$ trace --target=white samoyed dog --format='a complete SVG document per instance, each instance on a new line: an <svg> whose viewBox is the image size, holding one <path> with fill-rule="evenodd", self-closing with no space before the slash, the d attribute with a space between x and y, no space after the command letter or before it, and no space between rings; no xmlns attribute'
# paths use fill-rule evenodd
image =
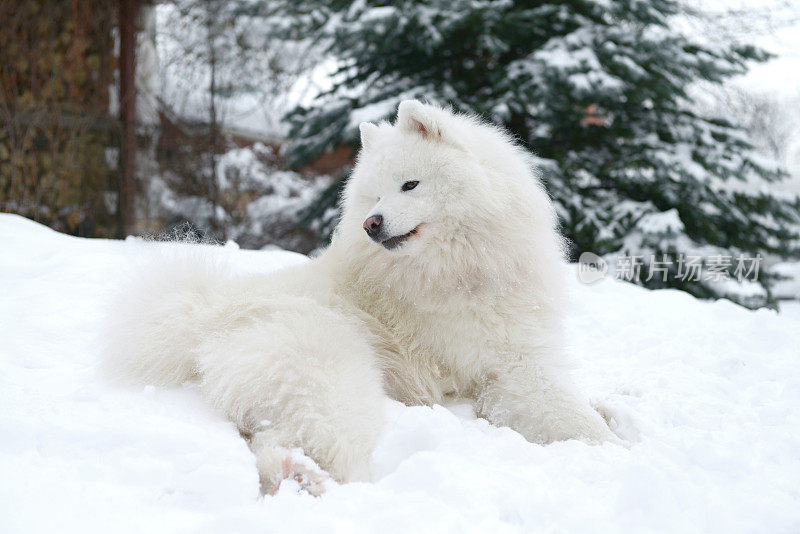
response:
<svg viewBox="0 0 800 534"><path fill-rule="evenodd" d="M144 384L165 385L194 381L207 399L234 421L254 452L264 492L272 492L289 476L317 494L326 475L301 461L291 450L298 447L338 481L369 480L370 457L382 428L382 399L386 395L408 404L435 404L453 397L471 399L477 414L494 424L511 427L533 443L576 438L591 443L618 441L601 417L575 388L564 364L562 321L565 305L563 248L554 208L534 171L530 156L504 132L477 119L416 101L403 101L395 123L360 124L362 149L343 196L342 216L329 247L310 262L269 275L227 276L219 267L195 258L158 263L116 305L109 339L108 362L115 373Z"/></svg>

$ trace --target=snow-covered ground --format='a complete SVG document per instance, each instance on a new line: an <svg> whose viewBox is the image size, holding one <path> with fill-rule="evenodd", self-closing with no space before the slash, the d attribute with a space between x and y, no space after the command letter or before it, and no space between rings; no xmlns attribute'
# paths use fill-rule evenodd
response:
<svg viewBox="0 0 800 534"><path fill-rule="evenodd" d="M105 385L96 372L106 299L116 280L142 247L164 245L70 238L13 215L0 215L0 532L413 532L800 532L800 307L794 305L780 314L765 310L752 312L727 302L702 302L676 290L652 291L610 280L586 287L574 282L575 304L568 334L578 365L576 377L630 447L565 442L542 446L531 444L514 432L475 418L469 406L405 407L387 399L385 432L373 457L374 482L334 486L320 499L298 493L287 483L275 497L260 497L254 459L233 425L207 406L191 388L123 390ZM246 271L266 271L305 260L294 253L240 251L230 246L218 251Z"/></svg>

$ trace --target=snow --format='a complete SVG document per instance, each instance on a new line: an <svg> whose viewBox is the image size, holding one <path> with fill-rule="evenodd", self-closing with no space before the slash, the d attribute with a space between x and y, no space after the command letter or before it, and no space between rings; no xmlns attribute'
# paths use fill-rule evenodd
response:
<svg viewBox="0 0 800 534"><path fill-rule="evenodd" d="M279 149L257 142L250 146L231 148L217 156L217 175L221 204L216 206L216 220L224 225L226 237L234 239L247 248L260 248L270 245L278 245L289 249L308 251L314 248L319 241L315 236L296 231L299 213L317 199L324 189L331 185L332 177L328 175L303 175L295 171L281 170ZM196 226L209 232L209 236L222 239L221 234L213 234L211 220L215 213L212 201L200 195L187 194L182 188L184 180L166 171L163 176L153 175L145 186L146 200L142 208L139 219L154 221L147 230L157 231L159 223L172 224L176 221L187 220Z"/></svg>
<svg viewBox="0 0 800 534"><path fill-rule="evenodd" d="M676 234L684 231L684 226L680 219L677 209L673 208L666 211L657 213L649 213L645 215L637 222L637 226L643 233L662 234L671 233Z"/></svg>
<svg viewBox="0 0 800 534"><path fill-rule="evenodd" d="M209 88L210 80L208 10L215 14L214 44L217 93L215 99L217 117L224 132L242 137L274 141L288 136L288 125L281 117L297 104L300 96L290 89L300 74L312 68L316 55L307 42L300 40L279 40L273 37L280 21L271 16L254 14L243 6L222 3L201 5L195 2L160 3L146 10L146 39L141 39L139 50L145 57L146 76L136 87L151 101L159 100L182 120L193 122L208 121L210 102Z"/></svg>
<svg viewBox="0 0 800 534"><path fill-rule="evenodd" d="M740 13L744 21L739 24L750 31L744 38L775 56L765 63L752 65L748 73L743 76L741 81L752 89L766 91L778 95L797 96L800 83L800 19L796 2L777 0L702 0L698 5L708 12L710 17L723 15L729 10Z"/></svg>
<svg viewBox="0 0 800 534"><path fill-rule="evenodd" d="M397 108L399 103L402 99L402 95L381 101L369 104L360 108L351 111L347 128L357 128L363 122L378 122L385 119L393 114Z"/></svg>
<svg viewBox="0 0 800 534"><path fill-rule="evenodd" d="M576 378L630 448L607 444L594 447L571 441L542 446L531 444L509 428L497 428L475 417L469 405L408 407L386 400L386 428L373 457L373 482L331 486L321 499L299 493L288 483L273 497L259 497L254 458L232 424L208 407L191 387L120 389L106 385L96 374L106 301L120 272L130 269L143 247L179 246L138 241L85 240L61 235L18 216L0 214L0 511L1 532L272 532L297 531L368 532L798 532L800 520L800 308L788 306L786 315L767 310L752 312L726 301L704 302L676 290L651 291L610 279L585 287L571 276L574 303L567 334L577 363ZM244 251L229 245L215 250L245 272L264 272L305 261L302 255L278 251Z"/></svg>

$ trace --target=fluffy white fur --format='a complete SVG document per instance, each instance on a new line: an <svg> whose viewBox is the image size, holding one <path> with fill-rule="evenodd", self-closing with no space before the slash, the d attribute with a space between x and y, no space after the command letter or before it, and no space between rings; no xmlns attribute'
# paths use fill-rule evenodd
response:
<svg viewBox="0 0 800 534"><path fill-rule="evenodd" d="M320 475L291 460L287 448L300 447L332 476L341 481L369 479L369 458L381 428L381 398L385 393L408 404L433 404L453 396L471 398L478 413L495 424L509 426L536 443L575 438L591 443L616 439L588 401L576 391L563 364L561 321L564 308L562 247L553 207L534 172L529 156L503 132L476 119L412 100L400 104L396 124L361 124L363 149L344 193L343 214L330 247L311 262L267 276L233 277L206 263L191 258L161 266L124 297L116 310L108 354L114 372L143 383L166 385L196 379L206 397L238 425L256 455L264 489L271 492L287 475L302 479L310 489L318 487ZM369 238L361 225L370 215L381 215L386 238L414 232L400 247L388 249ZM400 189L408 180L420 183L410 191Z"/></svg>

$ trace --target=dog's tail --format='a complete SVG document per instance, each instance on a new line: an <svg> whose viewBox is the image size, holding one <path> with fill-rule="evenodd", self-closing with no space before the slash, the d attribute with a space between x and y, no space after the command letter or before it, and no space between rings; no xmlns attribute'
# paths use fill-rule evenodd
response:
<svg viewBox="0 0 800 534"><path fill-rule="evenodd" d="M106 375L118 381L159 386L179 384L196 377L198 353L203 342L214 336L225 323L225 310L232 302L223 295L231 290L230 277L223 254L212 252L211 247L174 243L149 243L147 247L142 247L146 261L142 261L142 254L138 254L133 273L121 273L122 281L117 295L111 299L105 336L105 351L102 368Z"/></svg>

